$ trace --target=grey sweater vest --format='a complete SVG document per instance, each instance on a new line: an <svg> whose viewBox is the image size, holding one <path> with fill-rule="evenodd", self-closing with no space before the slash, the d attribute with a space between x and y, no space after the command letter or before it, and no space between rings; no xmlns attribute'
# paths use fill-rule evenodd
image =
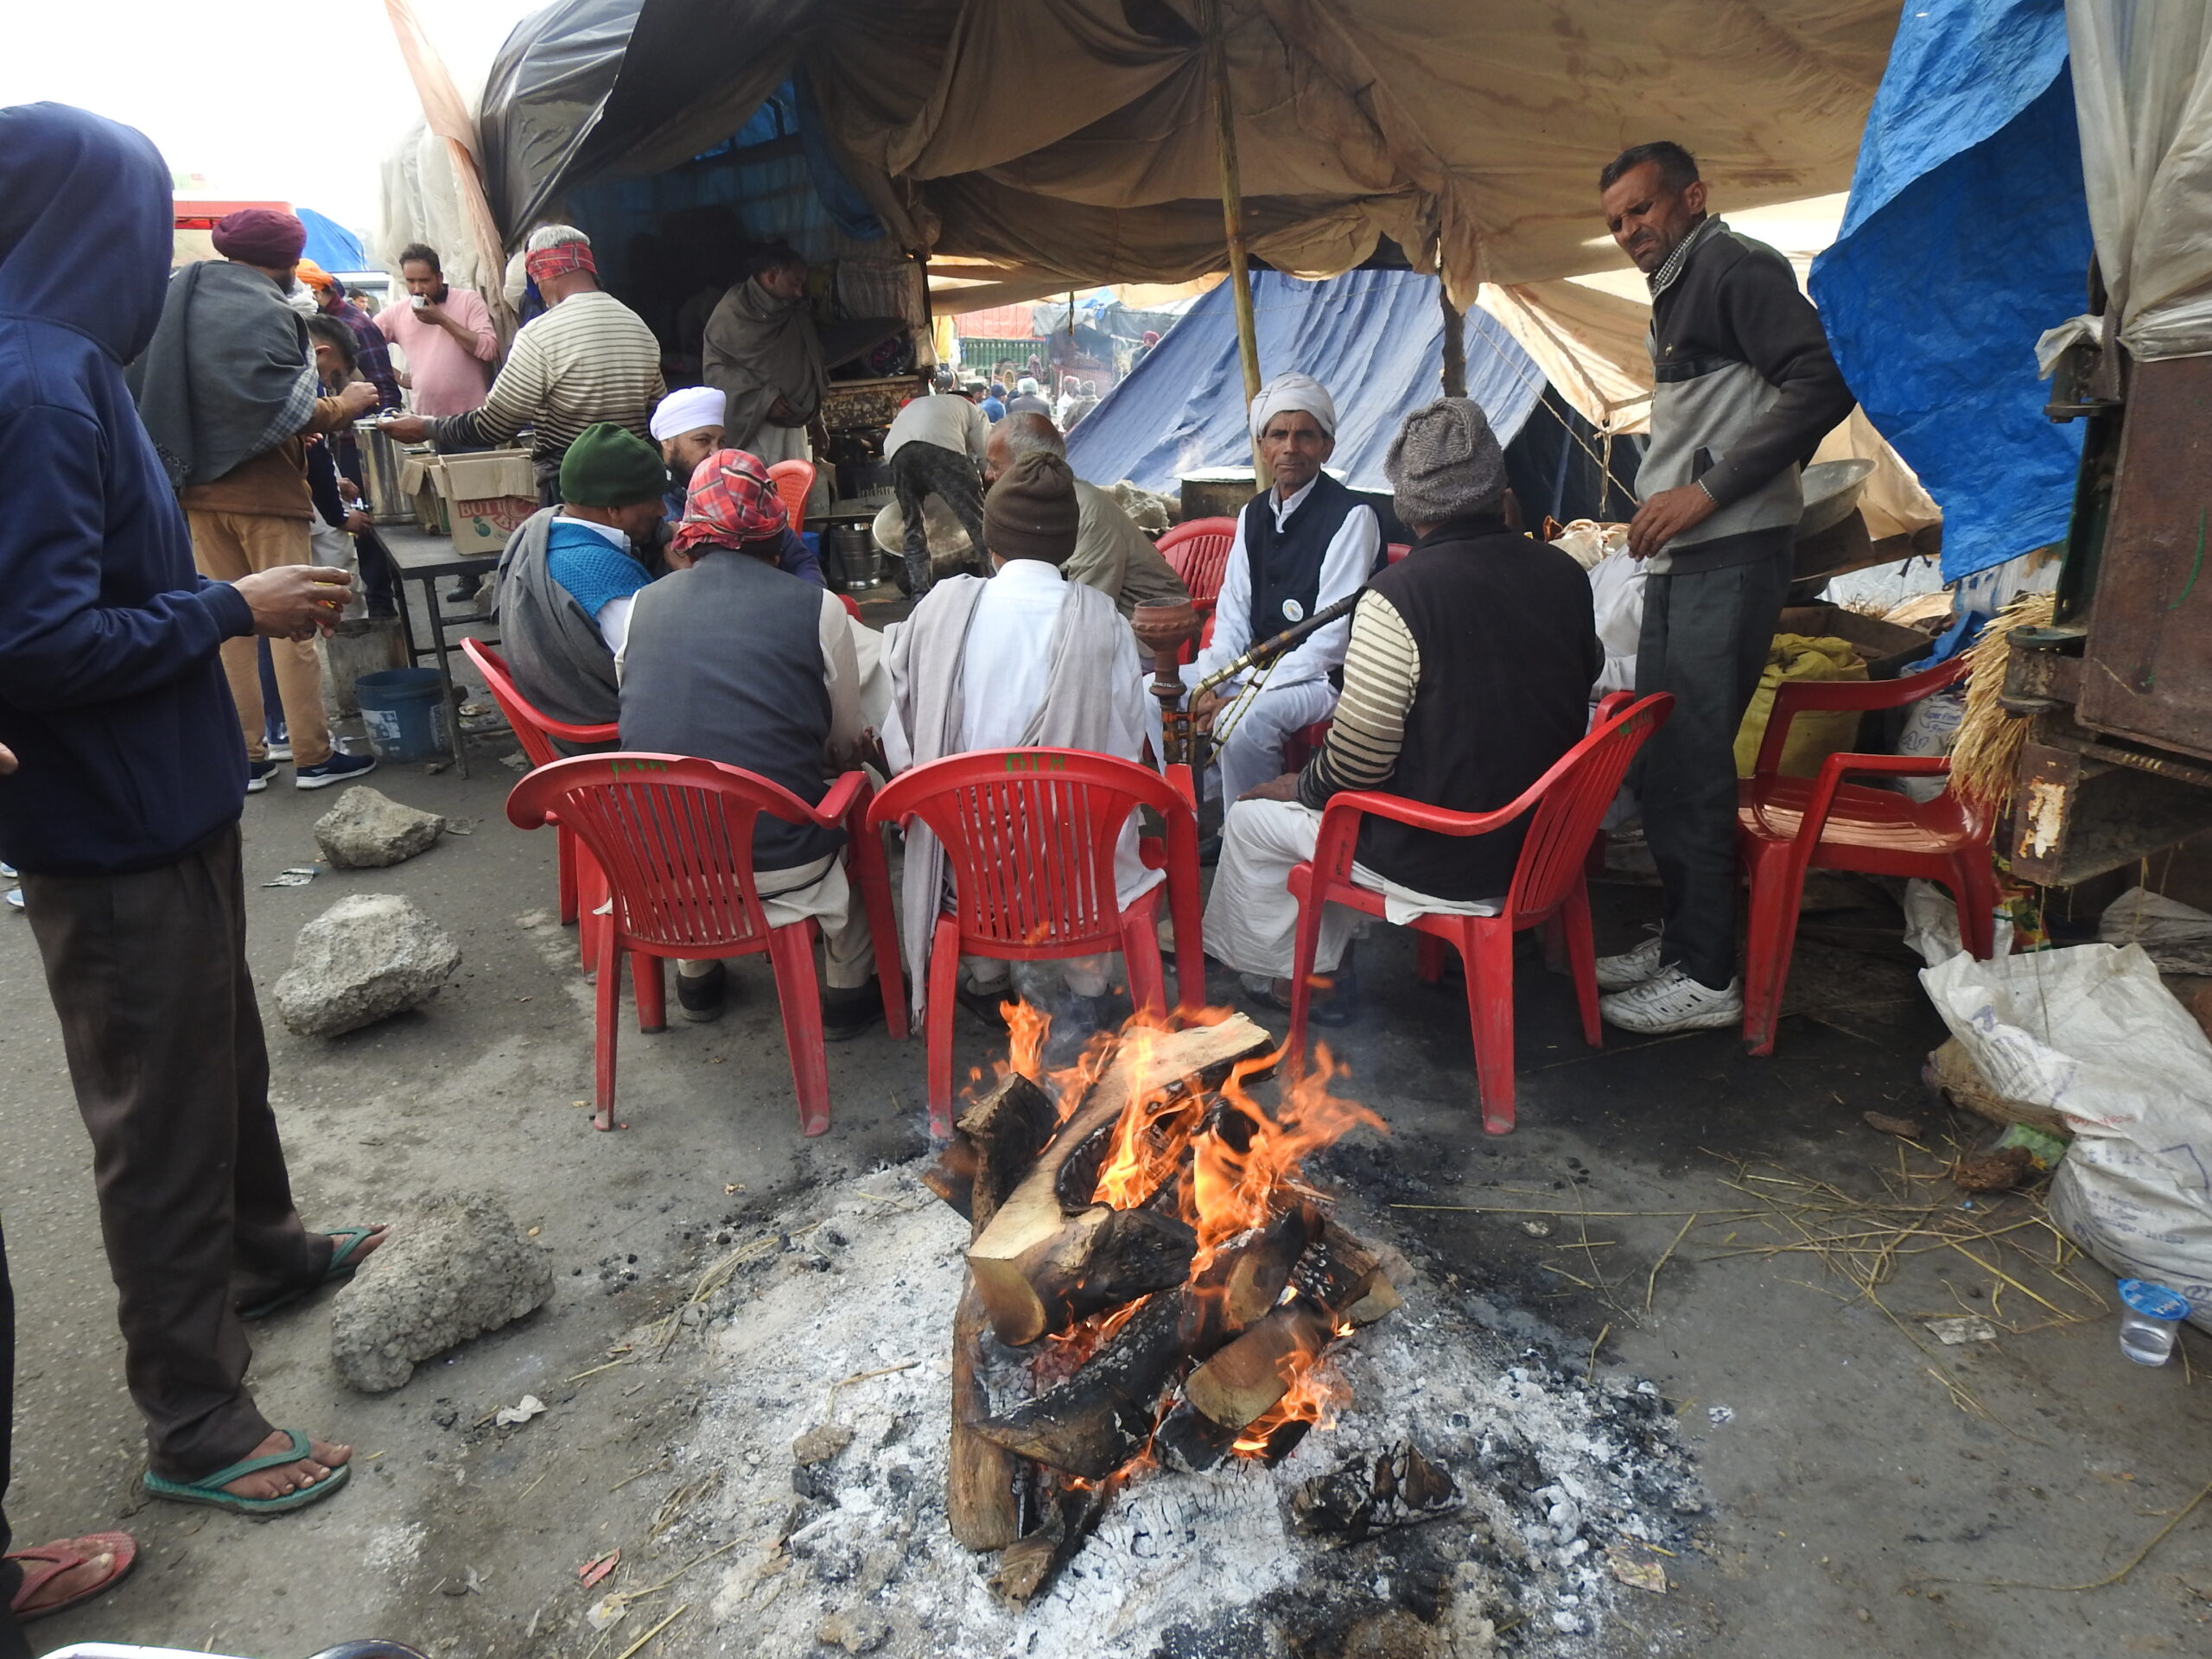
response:
<svg viewBox="0 0 2212 1659"><path fill-rule="evenodd" d="M624 750L697 756L732 765L768 778L813 805L829 791L824 752L832 723L819 632L823 589L742 552L721 548L709 552L698 564L653 582L634 601L625 650L620 701L620 734ZM753 855L757 870L788 869L821 859L842 845L842 834L763 815L756 822Z"/></svg>

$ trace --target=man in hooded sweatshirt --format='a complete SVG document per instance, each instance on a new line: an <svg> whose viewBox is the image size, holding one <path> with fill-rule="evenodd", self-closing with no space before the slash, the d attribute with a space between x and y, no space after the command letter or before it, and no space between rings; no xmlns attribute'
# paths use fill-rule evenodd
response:
<svg viewBox="0 0 2212 1659"><path fill-rule="evenodd" d="M378 1228L310 1233L296 1213L268 1091L269 1064L245 955L239 823L247 766L219 649L253 634L301 639L335 620L350 588L344 571L283 563L217 582L196 573L184 513L125 385L123 368L148 346L162 307L173 237L170 174L153 144L131 129L63 105L44 104L0 110L0 477L39 480L10 494L0 538L0 741L21 762L0 784L0 858L19 868L81 1115L91 1134L104 1239L118 1293L128 1387L147 1424L149 1493L259 1515L312 1503L344 1484L351 1449L270 1425L243 1382L251 1354L239 1310L291 1300L355 1267L385 1236Z"/></svg>

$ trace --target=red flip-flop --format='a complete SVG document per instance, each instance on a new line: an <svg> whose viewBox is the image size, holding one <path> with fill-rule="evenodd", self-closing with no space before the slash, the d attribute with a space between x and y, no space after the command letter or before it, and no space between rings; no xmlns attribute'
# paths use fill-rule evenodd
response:
<svg viewBox="0 0 2212 1659"><path fill-rule="evenodd" d="M13 1599L12 1614L20 1622L29 1622L73 1608L111 1589L132 1569L137 1548L130 1534L107 1532L58 1541L9 1554L4 1559L23 1564L23 1582ZM26 1612L25 1605L42 1586L57 1575L85 1565L100 1553L111 1556L111 1568L104 1579L65 1600Z"/></svg>

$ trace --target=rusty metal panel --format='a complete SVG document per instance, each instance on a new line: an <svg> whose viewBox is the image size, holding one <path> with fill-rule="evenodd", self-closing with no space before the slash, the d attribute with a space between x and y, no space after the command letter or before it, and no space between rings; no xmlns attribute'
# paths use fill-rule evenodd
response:
<svg viewBox="0 0 2212 1659"><path fill-rule="evenodd" d="M2205 569L2212 549L2212 356L2139 363L2133 371L2110 515L2090 619L2078 717L2087 726L2202 756L2212 756L2212 571Z"/></svg>

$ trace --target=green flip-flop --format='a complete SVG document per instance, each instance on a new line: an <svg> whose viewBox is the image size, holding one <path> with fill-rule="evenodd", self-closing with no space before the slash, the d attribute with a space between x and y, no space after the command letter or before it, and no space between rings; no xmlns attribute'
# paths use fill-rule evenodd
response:
<svg viewBox="0 0 2212 1659"><path fill-rule="evenodd" d="M355 1256L359 1246L378 1231L376 1227L351 1227L328 1230L327 1236L337 1241L321 1278L310 1284L293 1287L239 1312L241 1319L257 1321L303 1300L327 1286L352 1277L358 1270L361 1262Z"/></svg>
<svg viewBox="0 0 2212 1659"><path fill-rule="evenodd" d="M350 1476L350 1464L336 1465L324 1479L281 1497L261 1499L244 1497L222 1490L229 1483L257 1472L302 1460L311 1454L310 1439L296 1430L283 1430L289 1440L286 1451L238 1461L192 1482L173 1481L148 1471L141 1477L143 1488L152 1496L187 1503L213 1507L250 1516L269 1516L299 1508L327 1497L346 1484Z"/></svg>

